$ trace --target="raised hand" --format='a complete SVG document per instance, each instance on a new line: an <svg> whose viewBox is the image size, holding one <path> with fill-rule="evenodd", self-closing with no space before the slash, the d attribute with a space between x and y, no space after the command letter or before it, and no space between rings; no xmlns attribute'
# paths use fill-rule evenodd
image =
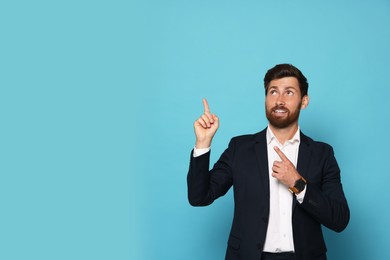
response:
<svg viewBox="0 0 390 260"><path fill-rule="evenodd" d="M194 123L194 129L196 137L196 142L195 147L199 149L200 148L207 148L211 146L211 143L214 136L219 127L219 119L215 114L211 114L210 109L208 103L206 99L203 99L204 112Z"/></svg>
<svg viewBox="0 0 390 260"><path fill-rule="evenodd" d="M295 184L296 180L300 179L300 175L296 169L294 165L280 149L276 146L275 145L274 149L281 159L281 161L274 161L272 169L272 176L276 178L281 182L288 187L293 187Z"/></svg>

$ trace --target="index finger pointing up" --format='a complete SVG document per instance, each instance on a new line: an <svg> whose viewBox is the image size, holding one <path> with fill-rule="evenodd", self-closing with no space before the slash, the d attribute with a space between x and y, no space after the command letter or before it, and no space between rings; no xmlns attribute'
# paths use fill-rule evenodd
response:
<svg viewBox="0 0 390 260"><path fill-rule="evenodd" d="M210 109L207 101L204 97L203 101L204 111L206 113L210 113Z"/></svg>

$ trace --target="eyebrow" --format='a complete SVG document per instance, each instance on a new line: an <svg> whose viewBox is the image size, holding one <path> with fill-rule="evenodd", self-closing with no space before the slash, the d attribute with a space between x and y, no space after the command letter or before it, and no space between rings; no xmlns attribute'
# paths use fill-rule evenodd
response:
<svg viewBox="0 0 390 260"><path fill-rule="evenodd" d="M287 90L291 90L289 89L297 90L295 87L291 86L288 86L283 89ZM273 89L277 89L280 87L276 86L270 86L268 89L268 90Z"/></svg>
<svg viewBox="0 0 390 260"><path fill-rule="evenodd" d="M293 90L297 90L295 87L289 86L284 89L288 90L293 89Z"/></svg>

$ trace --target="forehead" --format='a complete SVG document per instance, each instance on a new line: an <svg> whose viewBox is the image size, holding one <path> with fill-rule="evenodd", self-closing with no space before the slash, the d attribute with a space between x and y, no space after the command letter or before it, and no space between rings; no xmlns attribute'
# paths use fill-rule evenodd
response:
<svg viewBox="0 0 390 260"><path fill-rule="evenodd" d="M268 89L274 88L281 89L292 88L298 90L300 90L299 84L298 80L294 77L283 77L283 78L271 80L269 84Z"/></svg>

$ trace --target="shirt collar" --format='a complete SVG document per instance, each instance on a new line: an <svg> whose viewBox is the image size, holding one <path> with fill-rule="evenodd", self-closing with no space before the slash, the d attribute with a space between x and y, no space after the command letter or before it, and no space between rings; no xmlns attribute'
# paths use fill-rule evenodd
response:
<svg viewBox="0 0 390 260"><path fill-rule="evenodd" d="M266 136L267 144L269 145L274 139L278 142L279 142L269 126L267 127ZM300 143L300 128L298 125L298 128L296 132L292 138L285 143L292 143L296 142Z"/></svg>

